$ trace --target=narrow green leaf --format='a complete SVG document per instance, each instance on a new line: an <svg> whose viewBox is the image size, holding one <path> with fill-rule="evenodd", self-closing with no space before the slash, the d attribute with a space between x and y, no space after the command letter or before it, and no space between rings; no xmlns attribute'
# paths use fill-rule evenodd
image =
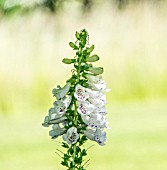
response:
<svg viewBox="0 0 167 170"><path fill-rule="evenodd" d="M68 153L72 155L73 155L74 151L72 148L69 148Z"/></svg>
<svg viewBox="0 0 167 170"><path fill-rule="evenodd" d="M61 162L62 165L68 167L69 167L68 164L68 162L64 160L64 161Z"/></svg>
<svg viewBox="0 0 167 170"><path fill-rule="evenodd" d="M67 148L69 148L68 144L67 144L63 142L62 147Z"/></svg>
<svg viewBox="0 0 167 170"><path fill-rule="evenodd" d="M86 156L87 154L85 149L83 149L83 151L81 153L82 156Z"/></svg>

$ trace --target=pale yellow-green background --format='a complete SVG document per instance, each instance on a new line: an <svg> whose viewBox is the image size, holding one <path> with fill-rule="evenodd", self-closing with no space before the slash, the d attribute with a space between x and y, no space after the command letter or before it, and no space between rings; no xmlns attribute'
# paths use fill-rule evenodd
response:
<svg viewBox="0 0 167 170"><path fill-rule="evenodd" d="M111 91L107 96L108 119L112 128L108 133L108 142L105 147L101 147L96 144L89 150L88 159L91 159L88 169L93 170L167 170L167 20L166 3L158 6L147 3L135 6L130 4L125 10L119 11L114 7L107 3L100 6L96 6L90 14L81 15L78 2L72 5L66 4L64 11L56 15L40 10L34 12L26 15L8 17L0 19L0 170L63 170L60 164L61 159L55 154L56 149L61 147L59 143L51 140L48 135L49 129L41 127L41 123L48 110L52 106L53 100L51 91L57 84L64 85L66 79L70 77L72 67L61 63L62 57L73 57L74 53L68 45L68 41L75 41L74 35L76 30L87 29L90 35L90 44L95 44L95 52L102 58L95 66L103 66L105 71L103 75ZM94 142L88 142L87 146L91 146Z"/></svg>

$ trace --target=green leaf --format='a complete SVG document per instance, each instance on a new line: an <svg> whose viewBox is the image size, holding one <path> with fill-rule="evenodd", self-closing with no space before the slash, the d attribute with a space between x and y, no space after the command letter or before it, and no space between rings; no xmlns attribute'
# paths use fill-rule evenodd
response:
<svg viewBox="0 0 167 170"><path fill-rule="evenodd" d="M69 148L68 153L71 153L69 154L73 155L74 151L72 148Z"/></svg>
<svg viewBox="0 0 167 170"><path fill-rule="evenodd" d="M99 56L98 55L94 55L86 59L87 62L95 62L99 60Z"/></svg>
<svg viewBox="0 0 167 170"><path fill-rule="evenodd" d="M62 165L68 167L69 167L68 164L69 163L65 160L61 162Z"/></svg>
<svg viewBox="0 0 167 170"><path fill-rule="evenodd" d="M82 156L86 156L87 154L85 149L83 149L83 151L81 153Z"/></svg>
<svg viewBox="0 0 167 170"><path fill-rule="evenodd" d="M62 145L62 147L67 148L69 148L68 144L63 142Z"/></svg>
<svg viewBox="0 0 167 170"><path fill-rule="evenodd" d="M68 64L75 63L75 61L77 60L73 59L64 58L62 61L63 63Z"/></svg>
<svg viewBox="0 0 167 170"><path fill-rule="evenodd" d="M80 35L77 31L75 35L78 40L80 40Z"/></svg>
<svg viewBox="0 0 167 170"><path fill-rule="evenodd" d="M77 158L77 156L74 161L76 161L74 162L81 165L82 161L82 157Z"/></svg>
<svg viewBox="0 0 167 170"><path fill-rule="evenodd" d="M86 142L88 140L86 136L84 135L83 135L80 140L79 143L80 146Z"/></svg>
<svg viewBox="0 0 167 170"><path fill-rule="evenodd" d="M76 147L76 151L78 154L81 150L79 146Z"/></svg>
<svg viewBox="0 0 167 170"><path fill-rule="evenodd" d="M72 41L71 43L70 41L69 46L75 50L78 50L78 48Z"/></svg>
<svg viewBox="0 0 167 170"><path fill-rule="evenodd" d="M90 53L94 50L95 46L93 45L89 48L88 47L86 51L88 52L86 53Z"/></svg>
<svg viewBox="0 0 167 170"><path fill-rule="evenodd" d="M70 157L68 154L64 154L64 159L68 160Z"/></svg>
<svg viewBox="0 0 167 170"><path fill-rule="evenodd" d="M96 75L102 74L103 72L103 68L101 67L90 67L89 70L90 72L95 74Z"/></svg>

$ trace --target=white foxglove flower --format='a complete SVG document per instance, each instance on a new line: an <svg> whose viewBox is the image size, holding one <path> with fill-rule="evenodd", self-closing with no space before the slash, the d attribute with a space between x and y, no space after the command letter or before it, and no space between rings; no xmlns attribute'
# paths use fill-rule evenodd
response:
<svg viewBox="0 0 167 170"><path fill-rule="evenodd" d="M75 144L79 138L79 134L77 132L77 128L76 127L72 127L68 129L67 134L66 132L63 136L63 140L68 142L70 144Z"/></svg>
<svg viewBox="0 0 167 170"><path fill-rule="evenodd" d="M106 90L106 83L102 82L98 84L96 84L88 82L89 86L93 89L95 90L102 91Z"/></svg>
<svg viewBox="0 0 167 170"><path fill-rule="evenodd" d="M98 114L105 115L107 114L106 108L103 106L104 107L99 107L101 108L97 107L96 111Z"/></svg>
<svg viewBox="0 0 167 170"><path fill-rule="evenodd" d="M88 125L92 128L106 128L107 126L106 118L100 114L92 114L90 115L89 124Z"/></svg>
<svg viewBox="0 0 167 170"><path fill-rule="evenodd" d="M86 129L88 130L83 131L84 133L87 137L89 139L93 141L96 141L99 145L104 146L106 141L106 132L105 131L101 131L101 129L97 129L96 131L91 129Z"/></svg>
<svg viewBox="0 0 167 170"><path fill-rule="evenodd" d="M90 120L90 116L86 115L82 115L81 113L81 117L83 121L86 125L89 125Z"/></svg>
<svg viewBox="0 0 167 170"><path fill-rule="evenodd" d="M103 107L106 103L106 96L104 94L96 98L90 98L92 97L88 98L88 100L89 102L94 105L98 107L99 108Z"/></svg>
<svg viewBox="0 0 167 170"><path fill-rule="evenodd" d="M57 100L63 99L67 94L70 89L71 85L72 84L68 83L62 88L60 86L56 86L59 88L54 88L52 91L53 95L55 96Z"/></svg>
<svg viewBox="0 0 167 170"><path fill-rule="evenodd" d="M89 96L85 89L86 88L80 85L78 83L75 88L75 93L74 94L75 98L79 101L85 101Z"/></svg>
<svg viewBox="0 0 167 170"><path fill-rule="evenodd" d="M49 133L50 136L55 139L56 138L61 135L64 134L65 130L65 128L62 128L58 125L60 124L56 124L52 126L52 129Z"/></svg>
<svg viewBox="0 0 167 170"><path fill-rule="evenodd" d="M104 94L100 91L98 91L92 90L88 88L86 88L86 90L89 95L89 97L93 98L97 98L103 95Z"/></svg>
<svg viewBox="0 0 167 170"><path fill-rule="evenodd" d="M60 118L56 118L56 119L49 120L49 124L55 124L62 123L68 118L65 116L61 116Z"/></svg>
<svg viewBox="0 0 167 170"><path fill-rule="evenodd" d="M89 81L90 82L97 84L101 82L101 81L104 82L104 79L103 81L102 76L96 76L88 74L87 73L86 77Z"/></svg>
<svg viewBox="0 0 167 170"><path fill-rule="evenodd" d="M70 96L65 97L62 101L59 100L54 102L54 108L52 108L49 110L51 114L56 113L60 115L63 115L65 113L71 102L72 97Z"/></svg>
<svg viewBox="0 0 167 170"><path fill-rule="evenodd" d="M53 118L52 116L53 119L50 118L50 114L49 116L46 116L44 120L44 123L41 124L45 127L48 127L52 124L58 124L64 122L67 118L65 116L61 116L57 117L57 115L53 115L56 117Z"/></svg>
<svg viewBox="0 0 167 170"><path fill-rule="evenodd" d="M99 90L104 91L106 88L106 84L104 80L103 81L102 76L98 76L88 75L86 76L89 81L88 83L92 89L93 88L95 90Z"/></svg>
<svg viewBox="0 0 167 170"><path fill-rule="evenodd" d="M66 108L64 103L62 103L64 102L59 100L57 101L56 101L53 103L55 112L56 113L61 115L65 113L66 112Z"/></svg>
<svg viewBox="0 0 167 170"><path fill-rule="evenodd" d="M83 132L86 136L87 138L93 141L95 141L95 130L89 129L85 130Z"/></svg>
<svg viewBox="0 0 167 170"><path fill-rule="evenodd" d="M96 107L87 101L82 101L84 102L78 102L78 110L77 108L78 113L82 114L83 115L90 115L88 114L92 113L95 108Z"/></svg>
<svg viewBox="0 0 167 170"><path fill-rule="evenodd" d="M95 140L99 145L104 146L106 141L106 132L105 131L101 131L101 129L97 129L96 133L95 134Z"/></svg>
<svg viewBox="0 0 167 170"><path fill-rule="evenodd" d="M61 102L60 100L55 102L54 103L54 108L49 109L48 124L52 123L50 122L54 123L58 123L63 122L66 118L67 117L62 116L66 113L67 109L69 106L71 102L72 97L70 96L65 97ZM47 123L45 120L45 125L47 125Z"/></svg>
<svg viewBox="0 0 167 170"><path fill-rule="evenodd" d="M63 99L63 103L65 104L66 110L68 108L71 102L72 98L71 96L68 96Z"/></svg>

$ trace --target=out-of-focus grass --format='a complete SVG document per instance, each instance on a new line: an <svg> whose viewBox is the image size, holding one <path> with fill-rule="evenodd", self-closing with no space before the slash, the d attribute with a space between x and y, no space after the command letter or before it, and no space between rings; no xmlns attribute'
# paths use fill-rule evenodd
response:
<svg viewBox="0 0 167 170"><path fill-rule="evenodd" d="M129 100L167 98L167 50L166 46L167 28L165 5L157 7L147 4L137 6L131 6L125 10L119 12L107 4L102 7L97 7L89 15L81 16L78 10L78 4L76 2L71 6L67 4L64 11L56 16L46 12L38 11L17 17L15 16L8 18L1 19L0 24L0 44L1 48L0 53L0 113L9 113L24 112L25 110L34 111L34 109L45 109L51 106L52 100L50 91L58 84L64 85L66 79L70 77L70 71L71 67L61 64L62 57L74 56L74 54L68 45L68 42L75 39L74 36L75 31L84 28L88 29L90 36L90 44L95 44L96 48L94 52L100 54L101 60L96 65L104 66L105 70L104 76L109 86L112 90L109 97L112 101L125 102Z"/></svg>
<svg viewBox="0 0 167 170"><path fill-rule="evenodd" d="M104 148L96 145L88 151L88 159L91 158L91 163L88 169L93 170L91 169L101 170L99 169L110 170L165 170L167 166L166 158L167 156L167 149L166 145L167 141L166 130L167 132L167 126L166 122L167 118L167 107L165 101L148 103L144 102L123 105L113 104L112 109L109 102L108 108L109 112L112 110L112 117L109 113L108 118L112 125L112 130L108 132L108 143ZM48 135L48 129L42 129L40 125L43 116L41 115L24 114L23 117L17 116L1 116L0 119L1 128L0 139L1 139L0 146L0 169L7 170L30 170L28 169L37 170L63 170L60 164L61 159L55 154L56 149L61 145L51 140ZM94 143L88 142L87 147Z"/></svg>

